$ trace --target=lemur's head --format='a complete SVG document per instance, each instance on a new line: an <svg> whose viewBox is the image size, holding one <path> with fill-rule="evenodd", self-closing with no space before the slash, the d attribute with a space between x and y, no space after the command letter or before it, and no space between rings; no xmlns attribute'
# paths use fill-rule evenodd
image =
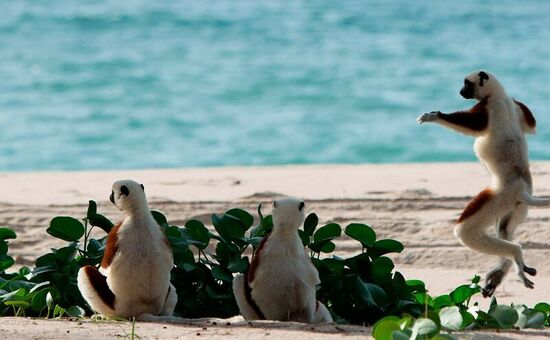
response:
<svg viewBox="0 0 550 340"><path fill-rule="evenodd" d="M481 100L491 95L497 95L505 92L500 83L492 73L485 71L475 71L465 77L464 81L464 85L460 91L460 94L466 99L474 99Z"/></svg>
<svg viewBox="0 0 550 340"><path fill-rule="evenodd" d="M110 196L110 201L122 211L128 211L134 209L139 209L146 205L146 199L143 185L136 182L132 180L120 180L113 183L112 188L112 192Z"/></svg>
<svg viewBox="0 0 550 340"><path fill-rule="evenodd" d="M273 202L273 208L272 212L273 222L274 228L280 228L296 230L303 224L305 217L305 203L301 200L294 198L285 198Z"/></svg>

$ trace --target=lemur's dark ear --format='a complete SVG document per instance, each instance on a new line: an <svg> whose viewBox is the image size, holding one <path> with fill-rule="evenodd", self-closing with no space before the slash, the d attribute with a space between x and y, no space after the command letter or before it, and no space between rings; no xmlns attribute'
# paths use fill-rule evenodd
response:
<svg viewBox="0 0 550 340"><path fill-rule="evenodd" d="M140 184L141 187L144 191L144 185L142 184Z"/></svg>
<svg viewBox="0 0 550 340"><path fill-rule="evenodd" d="M120 190L123 195L128 196L129 194L129 188L128 190L127 186L123 185L124 186L121 186Z"/></svg>
<svg viewBox="0 0 550 340"><path fill-rule="evenodd" d="M480 80L479 81L479 85L481 88L484 84L484 80L489 80L489 77L487 73L483 71L480 71L478 75Z"/></svg>
<svg viewBox="0 0 550 340"><path fill-rule="evenodd" d="M274 201L273 204L273 208L277 208L277 201Z"/></svg>
<svg viewBox="0 0 550 340"><path fill-rule="evenodd" d="M299 204L299 211L302 211L305 206L305 202L301 201Z"/></svg>

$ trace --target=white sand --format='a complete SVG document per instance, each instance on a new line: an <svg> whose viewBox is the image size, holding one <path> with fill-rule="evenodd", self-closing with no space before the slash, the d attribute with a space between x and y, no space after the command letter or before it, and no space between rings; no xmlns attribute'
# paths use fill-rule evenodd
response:
<svg viewBox="0 0 550 340"><path fill-rule="evenodd" d="M437 164L327 165L250 168L221 168L174 170L152 170L101 172L0 173L0 224L14 228L19 237L9 246L19 265L33 265L33 260L53 247L64 244L44 233L51 217L59 215L84 216L89 198L99 202L99 211L115 221L122 216L108 201L112 181L123 178L131 178L144 183L152 208L166 212L171 223L181 225L191 218L198 218L209 224L210 213L220 213L231 207L240 207L254 213L258 203L265 203L264 213L268 213L269 202L280 196L296 196L306 200L309 210L318 214L323 224L333 220L344 227L350 222L363 222L372 226L380 238L395 238L405 243L405 252L393 257L397 267L407 278L418 278L425 281L432 295L447 293L459 284L464 283L476 273L482 275L491 268L495 258L480 255L460 245L452 235L453 221L457 218L469 199L489 184L489 176L479 163L443 163ZM547 223L550 217L550 209L537 208L530 210L528 218L517 230L517 240L523 244L526 263L539 271L533 290L526 289L517 281L512 271L495 295L503 303L518 302L530 305L542 301L550 301L550 268L547 264L550 253L550 229ZM550 162L540 162L532 165L534 180L534 193L539 196L550 195ZM338 255L348 255L358 251L358 243L343 237L337 244ZM483 306L487 306L488 300L478 299Z"/></svg>

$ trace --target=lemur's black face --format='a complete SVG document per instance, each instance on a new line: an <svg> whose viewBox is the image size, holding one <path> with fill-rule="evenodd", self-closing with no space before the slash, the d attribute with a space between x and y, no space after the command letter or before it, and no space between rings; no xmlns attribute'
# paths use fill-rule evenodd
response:
<svg viewBox="0 0 550 340"><path fill-rule="evenodd" d="M464 85L460 91L461 96L462 96L466 99L473 99L474 97L474 88L475 84L469 80L467 79L464 80Z"/></svg>
<svg viewBox="0 0 550 340"><path fill-rule="evenodd" d="M130 194L130 192L127 186L126 185L122 185L119 190L120 190L120 194L117 197L117 199L121 197L122 196L128 197ZM113 189L109 197L110 201L114 204L116 205L115 200L115 193ZM141 188L144 189L143 185L141 185Z"/></svg>

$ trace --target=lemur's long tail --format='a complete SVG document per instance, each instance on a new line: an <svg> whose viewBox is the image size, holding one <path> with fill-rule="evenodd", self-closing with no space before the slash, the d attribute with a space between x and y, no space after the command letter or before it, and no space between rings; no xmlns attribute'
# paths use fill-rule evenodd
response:
<svg viewBox="0 0 550 340"><path fill-rule="evenodd" d="M531 206L550 206L550 199L540 198L533 197L529 192L525 191L523 191L519 198L518 198L521 202Z"/></svg>

